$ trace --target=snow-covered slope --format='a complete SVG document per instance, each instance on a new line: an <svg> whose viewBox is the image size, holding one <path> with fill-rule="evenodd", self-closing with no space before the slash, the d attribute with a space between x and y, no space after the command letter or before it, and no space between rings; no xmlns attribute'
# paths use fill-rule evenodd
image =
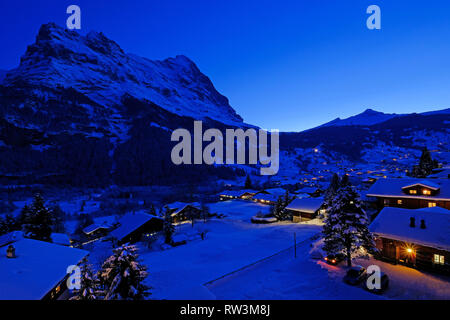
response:
<svg viewBox="0 0 450 320"><path fill-rule="evenodd" d="M338 118L324 124L318 127L343 126L370 126L384 122L392 119L396 117L404 117L410 114L390 114L377 111L371 109L367 109L361 113L351 117L343 119ZM450 108L440 110L421 113L418 115L434 115L443 114L447 115L450 114Z"/></svg>
<svg viewBox="0 0 450 320"><path fill-rule="evenodd" d="M145 99L165 109L178 115L190 116L197 119L211 118L227 124L242 124L242 119L230 106L227 98L217 92L209 78L202 74L194 63L186 57L181 55L161 61L151 60L131 54L127 54L113 41L107 38L103 33L91 32L84 37L74 31L66 30L52 23L41 26L35 43L29 46L25 54L21 59L19 67L11 71L5 79L5 86L11 86L23 81L33 85L45 86L51 88L59 86L66 88L70 87L84 94L98 104L111 108L120 103L121 98L126 94L138 99Z"/></svg>
<svg viewBox="0 0 450 320"><path fill-rule="evenodd" d="M387 114L370 109L366 109L365 111L357 115L349 117L350 118L342 119L338 118L322 125L319 127L336 126L349 126L356 125L363 126L372 125L386 121L400 115L394 114Z"/></svg>

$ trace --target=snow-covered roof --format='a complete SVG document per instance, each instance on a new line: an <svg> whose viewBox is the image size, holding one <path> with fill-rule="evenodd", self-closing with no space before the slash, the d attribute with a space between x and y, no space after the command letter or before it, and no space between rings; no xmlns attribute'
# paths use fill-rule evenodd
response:
<svg viewBox="0 0 450 320"><path fill-rule="evenodd" d="M68 266L78 264L89 252L87 251L36 240L28 239L23 239L14 243L16 258L6 258L6 246L0 247L0 282L1 286L0 295L0 300L36 300L41 299L61 281L65 277Z"/></svg>
<svg viewBox="0 0 450 320"><path fill-rule="evenodd" d="M304 187L296 191L298 193L307 193L309 194L314 193L319 189L316 187Z"/></svg>
<svg viewBox="0 0 450 320"><path fill-rule="evenodd" d="M405 186L401 188L403 189L412 188L410 187L419 186L426 187L434 190L438 190L440 189L440 185L437 184L428 180L422 180Z"/></svg>
<svg viewBox="0 0 450 320"><path fill-rule="evenodd" d="M445 200L450 201L450 179L435 179L431 182L425 182L428 183L432 183L435 187L438 186L440 190L438 194L433 196L413 195L409 194L405 194L402 190L402 188L416 184L425 181L422 179L413 178L409 178L393 179L388 178L386 179L380 179L375 182L370 188L367 193L367 196L378 197L413 198L420 199L441 200Z"/></svg>
<svg viewBox="0 0 450 320"><path fill-rule="evenodd" d="M115 238L120 240L124 238L137 229L149 221L153 219L158 219L160 218L143 212L136 212L134 213L128 213L122 217L119 221L120 226L116 229L111 232L111 236Z"/></svg>
<svg viewBox="0 0 450 320"><path fill-rule="evenodd" d="M253 199L257 200L272 201L274 202L277 201L277 200L280 195L269 194L265 194L261 193L254 196L253 195Z"/></svg>
<svg viewBox="0 0 450 320"><path fill-rule="evenodd" d="M9 244L17 241L23 239L23 232L21 231L14 231L0 236L0 248Z"/></svg>
<svg viewBox="0 0 450 320"><path fill-rule="evenodd" d="M439 178L448 179L450 176L450 169L440 169L432 172L434 172L434 173L426 177L429 178Z"/></svg>
<svg viewBox="0 0 450 320"><path fill-rule="evenodd" d="M302 212L309 213L315 213L322 205L325 199L321 198L304 198L300 199L295 199L285 208L289 210Z"/></svg>
<svg viewBox="0 0 450 320"><path fill-rule="evenodd" d="M52 242L56 244L64 245L68 246L71 244L69 236L67 234L59 233L52 233L51 236Z"/></svg>
<svg viewBox="0 0 450 320"><path fill-rule="evenodd" d="M282 188L272 188L270 189L266 189L264 190L265 192L270 194L273 195L277 196L284 195L286 192L286 190Z"/></svg>
<svg viewBox="0 0 450 320"><path fill-rule="evenodd" d="M94 224L96 223L92 224L83 229L83 232L88 235L100 229L107 229L110 227L105 225L99 224Z"/></svg>
<svg viewBox="0 0 450 320"><path fill-rule="evenodd" d="M197 202L189 203L180 202L176 202L168 205L167 206L170 210L174 210L175 211L171 213L171 216L175 216L182 211L187 207L191 207L201 210L201 204Z"/></svg>
<svg viewBox="0 0 450 320"><path fill-rule="evenodd" d="M255 194L259 193L259 191L250 189L243 189L241 190L236 190L230 191L232 190L226 190L220 193L220 195L230 196L235 197L239 197L243 195L248 193L251 194Z"/></svg>
<svg viewBox="0 0 450 320"><path fill-rule="evenodd" d="M377 216L370 226L370 231L380 236L392 239L450 251L450 210L439 207L416 209L408 209L392 207L386 207ZM415 218L415 228L410 227L410 218ZM420 229L421 220L425 221L425 229Z"/></svg>

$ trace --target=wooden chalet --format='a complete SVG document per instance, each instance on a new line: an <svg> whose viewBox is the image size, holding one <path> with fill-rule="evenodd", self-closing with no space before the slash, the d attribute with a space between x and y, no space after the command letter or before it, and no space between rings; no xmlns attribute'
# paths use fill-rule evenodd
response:
<svg viewBox="0 0 450 320"><path fill-rule="evenodd" d="M259 193L259 191L248 189L245 189L241 190L226 190L220 193L219 195L220 201L224 201L234 199L241 199L246 200L250 199L255 195Z"/></svg>
<svg viewBox="0 0 450 320"><path fill-rule="evenodd" d="M316 218L320 214L324 214L325 210L323 209L324 199L322 198L303 198L301 199L295 199L285 208L292 216L292 221L298 223L298 222L307 221Z"/></svg>
<svg viewBox="0 0 450 320"><path fill-rule="evenodd" d="M143 212L137 212L133 213L129 213L123 216L119 221L119 227L111 232L110 234L113 238L117 240L118 244L129 243L134 243L141 240L145 234L150 234L156 232L161 231L163 226L163 220L159 217L154 216Z"/></svg>
<svg viewBox="0 0 450 320"><path fill-rule="evenodd" d="M445 209L438 207L415 209L409 209L389 207L383 209L375 219L370 226L370 231L376 236L376 244L379 251L379 258L393 262L421 269L426 269L450 274L450 210Z"/></svg>
<svg viewBox="0 0 450 320"><path fill-rule="evenodd" d="M190 203L176 202L171 204L167 205L171 213L172 221L175 223L181 222L189 220L193 217L198 218L201 216L201 206L198 202Z"/></svg>
<svg viewBox="0 0 450 320"><path fill-rule="evenodd" d="M400 179L379 179L368 191L366 196L376 198L377 200L377 205L379 209L386 207L395 207L413 209L431 207L440 207L450 209L450 179L427 179L404 178Z"/></svg>
<svg viewBox="0 0 450 320"><path fill-rule="evenodd" d="M92 240L93 239L97 239L106 236L111 228L110 226L99 224L92 224L83 229L83 233L85 234L88 239Z"/></svg>

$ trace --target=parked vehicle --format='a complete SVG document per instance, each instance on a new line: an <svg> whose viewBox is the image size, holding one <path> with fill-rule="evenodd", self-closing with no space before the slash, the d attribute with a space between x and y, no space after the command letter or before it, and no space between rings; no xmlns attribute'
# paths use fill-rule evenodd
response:
<svg viewBox="0 0 450 320"><path fill-rule="evenodd" d="M381 271L380 278L381 276L380 283L380 288L376 288L370 289L368 286L367 281L365 281L363 283L363 288L368 291L376 294L380 294L387 290L389 286L389 279L388 275L382 272ZM370 277L371 274L366 274L366 280Z"/></svg>
<svg viewBox="0 0 450 320"><path fill-rule="evenodd" d="M340 263L340 262L344 260L344 255L340 254L336 254L338 255L329 255L324 258L324 259L328 264L332 265L336 265Z"/></svg>
<svg viewBox="0 0 450 320"><path fill-rule="evenodd" d="M348 284L351 285L355 286L359 284L364 280L366 279L366 270L364 267L360 266L353 266L348 270L346 275L344 276L343 281Z"/></svg>

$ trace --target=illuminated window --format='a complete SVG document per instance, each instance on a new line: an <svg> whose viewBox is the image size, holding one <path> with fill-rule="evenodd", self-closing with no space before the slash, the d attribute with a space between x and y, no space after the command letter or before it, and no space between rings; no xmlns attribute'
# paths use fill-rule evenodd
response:
<svg viewBox="0 0 450 320"><path fill-rule="evenodd" d="M400 198L398 201L397 199L397 204L400 205L404 204L403 203L403 202Z"/></svg>
<svg viewBox="0 0 450 320"><path fill-rule="evenodd" d="M444 256L436 254L434 254L434 261L433 259L434 264L438 264L443 265L445 264L445 261Z"/></svg>
<svg viewBox="0 0 450 320"><path fill-rule="evenodd" d="M429 202L428 205L428 207L436 207L436 203L434 202Z"/></svg>
<svg viewBox="0 0 450 320"><path fill-rule="evenodd" d="M422 195L431 195L431 191L429 190L424 189L422 193L424 194Z"/></svg>
<svg viewBox="0 0 450 320"><path fill-rule="evenodd" d="M413 194L417 194L417 190L412 189L408 191L410 192L408 193Z"/></svg>

